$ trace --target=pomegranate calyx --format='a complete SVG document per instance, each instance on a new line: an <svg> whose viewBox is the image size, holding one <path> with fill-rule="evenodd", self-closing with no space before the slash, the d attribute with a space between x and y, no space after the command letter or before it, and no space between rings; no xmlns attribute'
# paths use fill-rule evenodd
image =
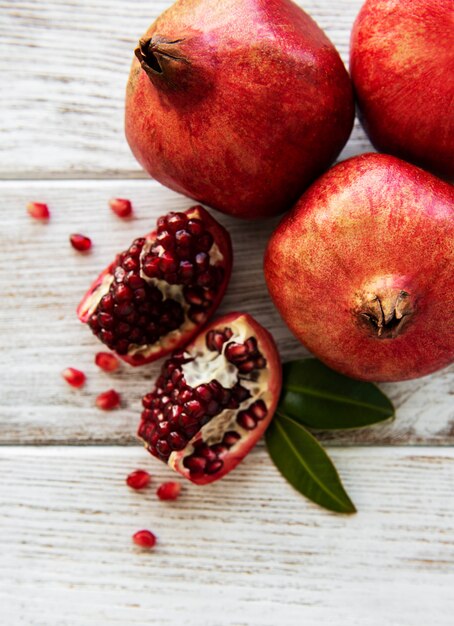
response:
<svg viewBox="0 0 454 626"><path fill-rule="evenodd" d="M382 339L393 339L399 336L407 325L413 315L415 310L414 299L409 292L397 286L384 284L380 285L375 284L371 289L367 289L360 294L357 298L358 305L357 312L363 327L369 334L375 338Z"/></svg>
<svg viewBox="0 0 454 626"><path fill-rule="evenodd" d="M140 63L142 68L147 74L152 82L157 77L170 72L171 69L182 64L189 64L188 59L181 55L181 51L175 46L183 41L183 39L168 41L162 38L158 37L153 38L149 37L145 37L139 40L139 43L134 52Z"/></svg>

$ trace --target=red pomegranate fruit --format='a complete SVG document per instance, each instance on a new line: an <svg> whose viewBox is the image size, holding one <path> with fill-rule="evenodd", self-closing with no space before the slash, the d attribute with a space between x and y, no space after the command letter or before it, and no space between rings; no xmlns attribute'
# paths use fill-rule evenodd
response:
<svg viewBox="0 0 454 626"><path fill-rule="evenodd" d="M454 358L454 187L421 170L389 155L366 154L340 163L325 174L306 192L272 235L265 256L265 275L270 293L285 322L306 347L330 367L354 378L377 381L394 381L419 377L448 365Z"/></svg>
<svg viewBox="0 0 454 626"><path fill-rule="evenodd" d="M224 294L231 274L232 254L230 235L202 206L196 206L183 213L172 212L158 219L157 228L147 236L134 240L131 246L117 257L96 279L78 307L77 313L81 321L87 323L97 337L124 360L132 365L141 365L155 360L188 343L217 308Z"/></svg>
<svg viewBox="0 0 454 626"><path fill-rule="evenodd" d="M136 50L127 88L125 129L128 142L136 158L151 175L166 186L226 213L245 218L267 217L288 210L308 184L332 163L347 141L353 124L354 108L351 82L337 51L324 33L311 18L290 0L179 0L159 17L145 33Z"/></svg>
<svg viewBox="0 0 454 626"><path fill-rule="evenodd" d="M184 351L175 352L165 363L153 390L144 396L142 417L138 432L150 453L167 463L175 470L193 482L199 484L206 484L221 478L238 464L262 436L273 415L280 394L282 373L278 352L270 334L247 314L233 313L213 321Z"/></svg>
<svg viewBox="0 0 454 626"><path fill-rule="evenodd" d="M408 160L443 175L454 177L454 6L451 0L414 0L407 2L400 0L367 0L359 13L352 32L350 67L359 106L360 118L372 142L377 149Z"/></svg>

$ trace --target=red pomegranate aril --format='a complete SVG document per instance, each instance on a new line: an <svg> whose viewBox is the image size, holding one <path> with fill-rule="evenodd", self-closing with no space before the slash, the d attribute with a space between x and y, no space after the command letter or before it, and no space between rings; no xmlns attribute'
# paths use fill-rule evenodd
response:
<svg viewBox="0 0 454 626"><path fill-rule="evenodd" d="M124 218L129 217L132 213L132 205L129 199L115 198L109 199L109 205L112 211L119 217Z"/></svg>
<svg viewBox="0 0 454 626"><path fill-rule="evenodd" d="M90 238L85 236L81 234L70 234L70 242L73 248L81 252L86 252L92 247L92 243Z"/></svg>
<svg viewBox="0 0 454 626"><path fill-rule="evenodd" d="M211 450L216 457L220 456L226 452L227 451L227 447L221 444L215 444L211 446Z"/></svg>
<svg viewBox="0 0 454 626"><path fill-rule="evenodd" d="M198 456L202 457L208 461L213 461L217 458L217 454L207 445L202 446L197 452Z"/></svg>
<svg viewBox="0 0 454 626"><path fill-rule="evenodd" d="M256 419L254 416L245 411L238 412L237 420L238 424L242 427L247 430L253 430L257 426Z"/></svg>
<svg viewBox="0 0 454 626"><path fill-rule="evenodd" d="M166 440L162 439L157 440L156 448L157 452L162 456L167 457L171 452L171 448L169 444Z"/></svg>
<svg viewBox="0 0 454 626"><path fill-rule="evenodd" d="M50 217L50 212L47 204L35 202L31 202L27 204L27 211L31 217L37 220L48 220Z"/></svg>
<svg viewBox="0 0 454 626"><path fill-rule="evenodd" d="M206 383L195 388L195 393L203 402L207 403L211 401L213 397L213 393Z"/></svg>
<svg viewBox="0 0 454 626"><path fill-rule="evenodd" d="M112 372L117 370L120 364L118 359L113 354L105 352L100 352L95 355L95 364L101 369L106 372Z"/></svg>
<svg viewBox="0 0 454 626"><path fill-rule="evenodd" d="M147 530L140 530L135 533L132 537L134 543L142 548L150 549L154 547L157 540L155 535L151 531Z"/></svg>
<svg viewBox="0 0 454 626"><path fill-rule="evenodd" d="M265 404L262 400L258 400L254 404L250 406L248 410L251 411L253 415L257 420L261 420L265 418L267 414L267 408Z"/></svg>
<svg viewBox="0 0 454 626"><path fill-rule="evenodd" d="M98 322L101 327L106 329L109 330L113 328L114 324L114 320L113 316L109 313L105 312L101 312L97 317Z"/></svg>
<svg viewBox="0 0 454 626"><path fill-rule="evenodd" d="M226 347L225 352L226 357L229 361L236 362L242 359L247 356L248 352L246 345L232 342Z"/></svg>
<svg viewBox="0 0 454 626"><path fill-rule="evenodd" d="M160 485L157 490L156 494L160 500L174 500L178 498L181 492L181 487L180 483L174 482L165 482Z"/></svg>
<svg viewBox="0 0 454 626"><path fill-rule="evenodd" d="M199 252L195 257L195 262L196 266L199 271L204 271L208 269L209 265L209 255L204 252Z"/></svg>
<svg viewBox="0 0 454 626"><path fill-rule="evenodd" d="M176 272L178 268L178 262L174 255L170 251L165 251L161 257L159 257L159 266L160 270L164 273L169 273Z"/></svg>
<svg viewBox="0 0 454 626"><path fill-rule="evenodd" d="M234 445L241 439L241 435L238 433L234 431L229 431L225 433L225 434L222 441L225 446L230 448Z"/></svg>
<svg viewBox="0 0 454 626"><path fill-rule="evenodd" d="M217 460L208 463L205 470L207 474L213 474L217 472L222 468L224 464L222 460Z"/></svg>
<svg viewBox="0 0 454 626"><path fill-rule="evenodd" d="M157 432L160 438L161 437L165 437L169 434L171 429L171 425L169 421L162 421L157 424Z"/></svg>
<svg viewBox="0 0 454 626"><path fill-rule="evenodd" d="M244 374L252 372L256 368L256 364L254 360L250 360L243 363L240 363L238 366L239 371Z"/></svg>
<svg viewBox="0 0 454 626"><path fill-rule="evenodd" d="M137 490L141 490L145 488L149 485L151 478L150 474L147 471L138 469L132 472L127 476L126 481L127 485L133 489Z"/></svg>
<svg viewBox="0 0 454 626"><path fill-rule="evenodd" d="M174 450L180 450L185 447L187 441L180 433L176 432L171 432L168 436L168 440L170 447Z"/></svg>
<svg viewBox="0 0 454 626"><path fill-rule="evenodd" d="M183 213L173 213L167 217L166 224L167 227L170 232L175 233L179 230L183 229L186 225L188 221L187 216Z"/></svg>
<svg viewBox="0 0 454 626"><path fill-rule="evenodd" d="M189 232L193 235L197 237L199 237L204 231L205 230L204 225L202 221L196 218L189 220L186 227Z"/></svg>
<svg viewBox="0 0 454 626"><path fill-rule="evenodd" d="M193 415L193 417L198 418L202 416L204 414L205 410L205 406L199 401L194 399L195 400L190 400L189 402L185 403L184 407L186 411Z"/></svg>
<svg viewBox="0 0 454 626"><path fill-rule="evenodd" d="M144 260L142 268L144 273L150 278L155 278L159 277L161 272L160 267L160 257L148 258L148 257Z"/></svg>
<svg viewBox="0 0 454 626"><path fill-rule="evenodd" d="M76 368L69 367L62 371L62 375L66 382L70 385L77 388L83 386L86 380L86 377L84 373Z"/></svg>
<svg viewBox="0 0 454 626"><path fill-rule="evenodd" d="M120 404L120 395L113 389L111 389L98 395L96 399L96 406L100 409L105 411L110 410L117 408Z"/></svg>
<svg viewBox="0 0 454 626"><path fill-rule="evenodd" d="M201 473L205 471L206 465L206 459L199 457L194 456L184 457L183 465L191 471L195 473Z"/></svg>
<svg viewBox="0 0 454 626"><path fill-rule="evenodd" d="M213 238L211 234L207 232L206 232L202 235L201 235L197 241L197 246L200 251L207 252L209 251L213 244Z"/></svg>

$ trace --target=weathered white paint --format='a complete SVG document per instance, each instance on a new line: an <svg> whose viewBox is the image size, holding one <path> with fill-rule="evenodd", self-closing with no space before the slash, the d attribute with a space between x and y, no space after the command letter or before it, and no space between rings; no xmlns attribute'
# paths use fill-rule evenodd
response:
<svg viewBox="0 0 454 626"><path fill-rule="evenodd" d="M0 93L0 178L40 178L44 176L61 178L130 177L140 178L145 176L131 155L123 135L123 105L125 86L134 48L139 38L156 17L171 4L171 0L99 0L92 2L85 0L10 0L1 3L2 15L0 22L0 68L3 88ZM325 30L347 62L350 30L362 0L307 0L300 3ZM357 123L343 157L371 150L370 144Z"/></svg>
<svg viewBox="0 0 454 626"><path fill-rule="evenodd" d="M0 450L0 470L3 478L0 488L0 598L2 624L36 626L88 625L257 626L338 626L451 626L454 607L453 585L454 451L429 448L335 449L331 454L360 513L345 517L325 512L304 500L280 477L264 451L253 452L235 471L218 484L201 488L186 483L180 499L172 503L158 502L153 489L171 474L164 465L134 448L8 448ZM142 493L133 492L124 485L124 476L135 467L145 467L153 473L152 488ZM142 552L131 544L131 533L147 527L159 537L153 553Z"/></svg>

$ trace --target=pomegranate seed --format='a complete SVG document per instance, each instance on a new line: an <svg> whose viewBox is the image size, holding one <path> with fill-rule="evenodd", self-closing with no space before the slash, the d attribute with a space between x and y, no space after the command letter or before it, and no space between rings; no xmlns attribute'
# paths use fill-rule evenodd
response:
<svg viewBox="0 0 454 626"><path fill-rule="evenodd" d="M105 352L100 352L95 355L95 364L105 372L112 372L117 370L119 366L119 361L113 354Z"/></svg>
<svg viewBox="0 0 454 626"><path fill-rule="evenodd" d="M62 375L68 384L74 387L78 388L84 385L86 378L85 374L81 371L71 367L64 369Z"/></svg>
<svg viewBox="0 0 454 626"><path fill-rule="evenodd" d="M47 204L35 202L31 202L27 204L27 211L31 217L37 220L46 220L50 218L50 213Z"/></svg>
<svg viewBox="0 0 454 626"><path fill-rule="evenodd" d="M128 475L126 479L127 485L133 489L138 490L144 489L149 485L151 478L150 474L144 470L135 470Z"/></svg>
<svg viewBox="0 0 454 626"><path fill-rule="evenodd" d="M91 248L92 244L91 239L81 234L70 234L70 242L73 248L79 251L83 252L87 251Z"/></svg>
<svg viewBox="0 0 454 626"><path fill-rule="evenodd" d="M174 500L178 498L181 492L181 485L176 482L167 482L160 485L156 491L156 495L162 500Z"/></svg>
<svg viewBox="0 0 454 626"><path fill-rule="evenodd" d="M140 530L135 533L132 537L134 543L140 547L149 549L153 548L156 543L156 537L151 531L145 530Z"/></svg>
<svg viewBox="0 0 454 626"><path fill-rule="evenodd" d="M247 411L242 411L237 415L237 420L238 424L247 430L252 430L256 427L257 423L256 418L252 415L246 412Z"/></svg>
<svg viewBox="0 0 454 626"><path fill-rule="evenodd" d="M217 472L222 468L224 464L222 460L217 460L207 464L206 470L205 470L207 474L213 474Z"/></svg>
<svg viewBox="0 0 454 626"><path fill-rule="evenodd" d="M114 198L109 200L109 205L113 212L119 217L124 218L129 217L132 213L132 206L130 200L119 198Z"/></svg>
<svg viewBox="0 0 454 626"><path fill-rule="evenodd" d="M98 395L96 399L96 406L102 410L111 410L118 407L120 403L120 396L115 390L111 389Z"/></svg>

